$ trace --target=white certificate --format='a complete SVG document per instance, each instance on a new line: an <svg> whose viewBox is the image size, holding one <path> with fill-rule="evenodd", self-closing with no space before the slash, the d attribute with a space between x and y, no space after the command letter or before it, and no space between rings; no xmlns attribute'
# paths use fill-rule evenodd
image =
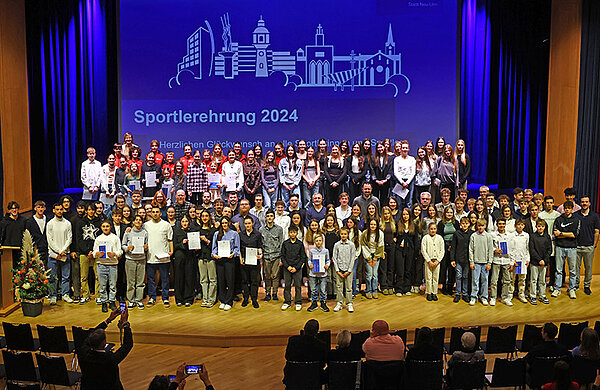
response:
<svg viewBox="0 0 600 390"><path fill-rule="evenodd" d="M221 240L217 243L218 245L218 251L217 255L222 258L226 258L230 256L231 254L230 240Z"/></svg>
<svg viewBox="0 0 600 390"><path fill-rule="evenodd" d="M93 194L86 188L83 189L82 198L84 200L92 200L93 198Z"/></svg>
<svg viewBox="0 0 600 390"><path fill-rule="evenodd" d="M236 191L236 180L235 176L225 176L225 179L226 191Z"/></svg>
<svg viewBox="0 0 600 390"><path fill-rule="evenodd" d="M147 171L149 172L145 172L146 187L156 187L156 171Z"/></svg>
<svg viewBox="0 0 600 390"><path fill-rule="evenodd" d="M105 193L101 193L99 199L99 201L106 205L113 205L115 202L115 198L113 197L107 197Z"/></svg>
<svg viewBox="0 0 600 390"><path fill-rule="evenodd" d="M131 190L132 191L139 190L141 189L141 185L139 180L131 180L133 181L129 181L129 187Z"/></svg>
<svg viewBox="0 0 600 390"><path fill-rule="evenodd" d="M325 255L323 254L315 254L317 255L313 255L312 261L313 267L312 269L313 273L321 273L325 271L324 269L325 261Z"/></svg>
<svg viewBox="0 0 600 390"><path fill-rule="evenodd" d="M188 232L187 234L188 244L188 248L191 250L201 249L200 236L200 232Z"/></svg>
<svg viewBox="0 0 600 390"><path fill-rule="evenodd" d="M144 237L134 236L131 240L131 245L135 246L134 247L134 249L130 252L133 254L144 254Z"/></svg>
<svg viewBox="0 0 600 390"><path fill-rule="evenodd" d="M245 254L246 256L244 260L245 264L248 265L257 265L258 263L258 248L246 248Z"/></svg>
<svg viewBox="0 0 600 390"><path fill-rule="evenodd" d="M408 195L409 191L409 189L408 188L404 188L401 184L398 183L393 187L392 192L397 195L403 199Z"/></svg>
<svg viewBox="0 0 600 390"><path fill-rule="evenodd" d="M208 173L208 179L209 185L215 184L214 185L216 186L220 181L221 174L217 173Z"/></svg>

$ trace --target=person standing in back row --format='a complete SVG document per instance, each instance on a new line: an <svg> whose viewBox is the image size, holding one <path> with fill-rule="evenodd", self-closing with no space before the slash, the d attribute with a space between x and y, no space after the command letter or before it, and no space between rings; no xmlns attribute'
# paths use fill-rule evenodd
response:
<svg viewBox="0 0 600 390"><path fill-rule="evenodd" d="M585 195L580 198L581 209L575 213L575 217L579 219L580 223L580 231L577 237L577 255L576 268L577 272L576 281L576 289L579 289L581 265L582 261L585 269L584 288L584 292L587 296L591 294L592 268L594 253L599 241L600 235L600 218L597 213L590 210L591 205L589 196Z"/></svg>
<svg viewBox="0 0 600 390"><path fill-rule="evenodd" d="M555 239L556 251L556 282L554 290L550 296L557 297L561 294L561 290L563 282L563 275L565 260L568 264L569 274L569 284L568 291L570 299L576 299L576 279L577 243L577 239L580 229L580 220L573 216L573 202L567 201L563 204L564 214L555 219L553 234Z"/></svg>

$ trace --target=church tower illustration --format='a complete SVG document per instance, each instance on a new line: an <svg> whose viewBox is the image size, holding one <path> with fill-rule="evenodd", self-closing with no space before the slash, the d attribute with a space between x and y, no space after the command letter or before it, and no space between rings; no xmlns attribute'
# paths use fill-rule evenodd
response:
<svg viewBox="0 0 600 390"><path fill-rule="evenodd" d="M253 32L253 45L256 49L256 58L255 77L268 77L268 71L267 50L266 50L270 43L270 34L269 30L265 27L265 23L261 15L256 28L255 28Z"/></svg>
<svg viewBox="0 0 600 390"><path fill-rule="evenodd" d="M388 35L387 40L385 46L385 50L387 55L395 55L395 44L392 31L392 27L391 23L389 24Z"/></svg>

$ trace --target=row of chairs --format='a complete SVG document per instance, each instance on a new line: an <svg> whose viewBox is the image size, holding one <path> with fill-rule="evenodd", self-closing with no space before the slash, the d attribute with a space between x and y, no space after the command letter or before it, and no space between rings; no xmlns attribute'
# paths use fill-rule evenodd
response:
<svg viewBox="0 0 600 390"><path fill-rule="evenodd" d="M486 374L487 360L472 363L466 362L457 363L452 369L452 375L445 377L443 373L444 364L443 360L433 361L402 361L380 362L371 361L331 362L327 363L327 390L338 390L358 389L363 390L386 390L419 389L423 390L456 389L509 388L523 388L527 386L536 389L552 381L553 365L560 358L539 358L534 360L530 369L530 379L526 378L526 364L524 358L512 360L496 357L492 374ZM320 390L323 386L323 379L319 362L288 362L286 366L288 383L285 390ZM594 382L598 367L597 363L580 357L574 357L571 361L572 379L582 385L588 386Z"/></svg>
<svg viewBox="0 0 600 390"><path fill-rule="evenodd" d="M37 368L34 361L32 352L18 352L7 350L2 350L2 354L4 363L2 372L0 372L1 376L7 380L9 387L22 388L24 384L27 389L31 389L40 388L40 383L44 385L65 386L70 387L75 386L79 387L82 373L68 370L63 356L49 356L39 353L34 354L37 362Z"/></svg>

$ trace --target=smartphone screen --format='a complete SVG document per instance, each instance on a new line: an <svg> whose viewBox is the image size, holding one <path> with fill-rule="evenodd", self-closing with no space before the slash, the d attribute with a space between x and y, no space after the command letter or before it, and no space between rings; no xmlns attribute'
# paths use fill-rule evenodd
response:
<svg viewBox="0 0 600 390"><path fill-rule="evenodd" d="M121 313L125 312L126 308L126 304L125 302L121 302L120 305L120 309Z"/></svg>
<svg viewBox="0 0 600 390"><path fill-rule="evenodd" d="M168 375L169 382L171 382L175 380L176 376L174 375Z"/></svg>
<svg viewBox="0 0 600 390"><path fill-rule="evenodd" d="M186 374L196 374L200 372L203 372L203 366L201 365L186 365L185 370Z"/></svg>

